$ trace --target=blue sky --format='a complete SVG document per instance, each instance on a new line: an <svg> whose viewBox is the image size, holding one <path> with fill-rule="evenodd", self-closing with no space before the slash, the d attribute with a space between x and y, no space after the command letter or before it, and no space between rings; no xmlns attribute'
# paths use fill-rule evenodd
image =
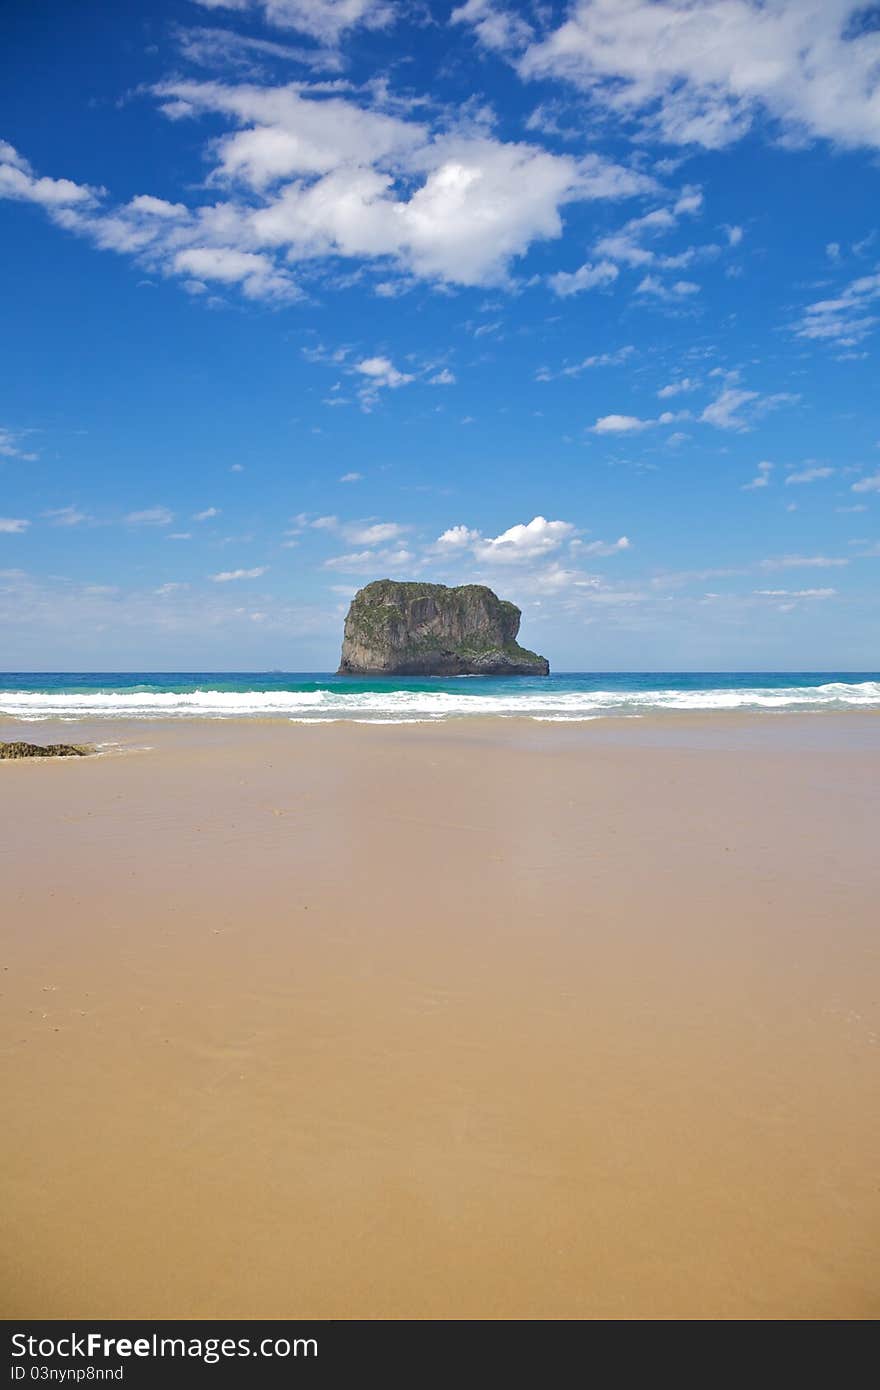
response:
<svg viewBox="0 0 880 1390"><path fill-rule="evenodd" d="M409 3L405 0L91 0L85 5L13 0L3 8L5 79L0 96L0 202L4 364L0 386L0 664L7 669L326 669L336 666L343 614L355 589L378 576L486 583L524 608L522 637L561 669L877 668L880 649L880 426L875 357L880 316L880 6L824 0L586 0L567 5Z"/></svg>

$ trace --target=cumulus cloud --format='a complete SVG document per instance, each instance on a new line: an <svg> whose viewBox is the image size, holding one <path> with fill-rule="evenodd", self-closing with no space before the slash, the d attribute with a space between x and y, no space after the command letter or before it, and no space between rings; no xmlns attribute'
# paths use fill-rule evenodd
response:
<svg viewBox="0 0 880 1390"><path fill-rule="evenodd" d="M633 433L659 425L665 426L690 417L689 411L671 412L667 411L662 413L656 418L642 418L629 415L615 414L599 417L591 428L592 433L601 434L622 434Z"/></svg>
<svg viewBox="0 0 880 1390"><path fill-rule="evenodd" d="M356 365L356 371L367 377L376 388L383 387L394 389L407 384L414 379L413 375L399 371L387 357L378 356L361 360Z"/></svg>
<svg viewBox="0 0 880 1390"><path fill-rule="evenodd" d="M572 523L559 520L550 521L541 516L537 516L526 524L517 524L495 537L481 539L477 546L478 557L492 563L516 563L541 557L556 549L566 540L573 537L575 529Z"/></svg>
<svg viewBox="0 0 880 1390"><path fill-rule="evenodd" d="M646 429L655 422L630 415L618 414L610 414L598 418L592 428L592 432L599 434L631 433Z"/></svg>
<svg viewBox="0 0 880 1390"><path fill-rule="evenodd" d="M30 163L7 141L0 141L0 197L40 204L50 210L80 204L93 203L100 191L85 185L79 185L67 179L58 179L35 176Z"/></svg>
<svg viewBox="0 0 880 1390"><path fill-rule="evenodd" d="M586 263L574 272L558 272L548 277L548 282L555 293L560 297L569 297L589 289L608 285L616 280L619 274L617 266L610 261L601 261L595 264Z"/></svg>
<svg viewBox="0 0 880 1390"><path fill-rule="evenodd" d="M482 538L481 533L462 524L458 524L444 531L438 538L435 544L437 549L447 552L464 551L480 542Z"/></svg>
<svg viewBox="0 0 880 1390"><path fill-rule="evenodd" d="M820 136L848 147L880 147L880 112L875 81L880 42L875 25L857 22L866 7L855 0L666 0L575 0L563 22L512 55L524 78L558 77L574 84L610 111L632 120L670 143L719 149L748 134L761 114L776 121L779 133L792 144Z"/></svg>
<svg viewBox="0 0 880 1390"><path fill-rule="evenodd" d="M0 517L0 533L5 534L22 534L28 529L31 524L29 520L23 519L10 518Z"/></svg>
<svg viewBox="0 0 880 1390"><path fill-rule="evenodd" d="M200 522L212 519L220 515L220 509L211 506L193 515L193 520Z"/></svg>
<svg viewBox="0 0 880 1390"><path fill-rule="evenodd" d="M409 384L415 379L414 374L403 372L396 368L390 358L383 356L375 356L361 360L355 364L353 371L364 380L358 393L363 410L369 411L375 404L381 391L387 389L394 390Z"/></svg>
<svg viewBox="0 0 880 1390"><path fill-rule="evenodd" d="M432 554L450 559L467 556L483 565L519 565L532 567L558 553L564 545L579 556L606 556L629 548L630 542L625 536L614 542L595 541L585 542L579 539L573 523L536 516L530 522L516 524L495 536L486 536L479 530L460 524L450 527L439 536L431 549Z"/></svg>
<svg viewBox="0 0 880 1390"><path fill-rule="evenodd" d="M301 294L293 267L329 256L361 261L380 270L387 291L389 265L399 278L460 285L504 285L513 266L537 242L561 237L565 206L583 201L624 199L654 190L655 179L591 152L580 156L552 154L534 143L502 141L463 121L459 130L372 107L364 94L343 96L316 86L176 80L154 88L166 116L174 120L218 117L227 124L225 134L206 136L205 149L213 164L207 181L224 194L193 208L143 193L114 208L97 201L96 191L61 180L38 180L10 146L0 167L0 195L43 201L54 221L105 249L134 256L151 271L182 278L189 293L204 293L208 285L236 288L248 298L285 303Z"/></svg>

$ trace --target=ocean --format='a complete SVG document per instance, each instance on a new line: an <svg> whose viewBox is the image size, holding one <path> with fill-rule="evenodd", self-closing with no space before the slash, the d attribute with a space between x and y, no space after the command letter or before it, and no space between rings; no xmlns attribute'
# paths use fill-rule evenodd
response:
<svg viewBox="0 0 880 1390"><path fill-rule="evenodd" d="M469 716L525 717L550 722L583 721L609 715L633 717L699 711L811 712L880 709L880 672L562 673L545 678L352 678L328 673L254 672L0 673L0 715L24 720L102 718L280 718L311 722L351 721L392 722L432 721Z"/></svg>

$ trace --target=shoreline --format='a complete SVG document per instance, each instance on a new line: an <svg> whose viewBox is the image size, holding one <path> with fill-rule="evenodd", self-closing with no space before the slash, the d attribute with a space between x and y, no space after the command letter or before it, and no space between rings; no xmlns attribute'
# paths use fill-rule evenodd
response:
<svg viewBox="0 0 880 1390"><path fill-rule="evenodd" d="M622 720L623 730L494 719L309 731L259 720L95 721L142 756L121 756L21 763L0 774L6 830L0 856L10 909L3 920L0 1045L8 1064L7 1137L0 1160L5 1249L0 1309L5 1317L628 1318L874 1318L879 1312L876 1076L880 1047L876 826L880 815L880 723L857 711L813 721L789 715L671 721Z"/></svg>

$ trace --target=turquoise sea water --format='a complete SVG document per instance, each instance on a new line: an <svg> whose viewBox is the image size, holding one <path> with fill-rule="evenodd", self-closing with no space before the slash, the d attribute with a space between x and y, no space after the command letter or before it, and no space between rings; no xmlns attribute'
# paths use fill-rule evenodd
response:
<svg viewBox="0 0 880 1390"><path fill-rule="evenodd" d="M269 672L0 673L0 715L20 719L149 718L285 718L310 721L355 720L398 722L469 716L529 717L548 721L579 721L607 715L632 716L660 712L731 710L775 712L880 709L880 672L565 673L543 678L352 678L323 673Z"/></svg>

